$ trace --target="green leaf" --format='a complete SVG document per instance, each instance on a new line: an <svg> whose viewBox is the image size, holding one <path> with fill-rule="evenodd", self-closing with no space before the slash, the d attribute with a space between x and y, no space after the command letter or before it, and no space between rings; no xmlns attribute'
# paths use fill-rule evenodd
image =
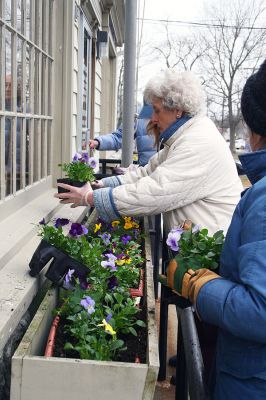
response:
<svg viewBox="0 0 266 400"><path fill-rule="evenodd" d="M129 329L129 333L130 331L132 335L137 336L137 332L136 331L133 327L129 327L128 331Z"/></svg>

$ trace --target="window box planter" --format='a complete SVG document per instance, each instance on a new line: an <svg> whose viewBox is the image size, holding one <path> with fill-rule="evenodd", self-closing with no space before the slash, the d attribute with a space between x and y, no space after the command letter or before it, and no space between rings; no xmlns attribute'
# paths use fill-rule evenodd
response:
<svg viewBox="0 0 266 400"><path fill-rule="evenodd" d="M12 359L11 400L44 400L48 399L65 400L73 400L73 398L88 400L103 399L111 396L117 400L152 400L153 398L159 365L158 354L158 347L155 318L155 305L153 287L150 244L148 234L145 243L145 286L144 297L147 304L147 355L145 364L120 362L84 360L63 358L43 357L49 330L53 319L51 311L57 304L58 290L55 288L48 292L37 312ZM148 221L144 220L144 229L147 234Z"/></svg>

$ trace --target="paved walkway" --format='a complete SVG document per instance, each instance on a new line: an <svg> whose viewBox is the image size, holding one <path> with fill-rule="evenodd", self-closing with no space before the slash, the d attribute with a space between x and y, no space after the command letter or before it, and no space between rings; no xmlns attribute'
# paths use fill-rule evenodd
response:
<svg viewBox="0 0 266 400"><path fill-rule="evenodd" d="M154 400L175 400L175 386L170 384L170 379L173 374L175 374L175 368L167 367L167 379L161 382L157 382L154 398ZM168 331L168 341L167 352L168 358L176 353L177 324L176 310L174 305L169 305L169 315L168 322L169 320ZM155 304L157 304L157 320L159 323L159 301Z"/></svg>

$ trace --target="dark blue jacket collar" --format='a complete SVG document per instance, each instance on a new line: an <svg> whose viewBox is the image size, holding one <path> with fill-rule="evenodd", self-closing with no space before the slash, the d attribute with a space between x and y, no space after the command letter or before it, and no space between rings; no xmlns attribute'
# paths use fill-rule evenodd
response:
<svg viewBox="0 0 266 400"><path fill-rule="evenodd" d="M159 139L160 143L163 144L175 133L178 129L190 119L191 119L191 116L185 115L184 115L176 121L160 134Z"/></svg>
<svg viewBox="0 0 266 400"><path fill-rule="evenodd" d="M252 184L256 183L259 180L265 176L266 176L266 150L262 150L254 152L253 152L240 155L239 158L242 165L245 173Z"/></svg>

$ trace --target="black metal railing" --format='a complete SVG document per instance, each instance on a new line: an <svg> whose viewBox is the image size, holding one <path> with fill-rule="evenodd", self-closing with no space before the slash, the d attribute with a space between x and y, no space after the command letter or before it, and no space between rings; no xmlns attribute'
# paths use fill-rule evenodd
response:
<svg viewBox="0 0 266 400"><path fill-rule="evenodd" d="M158 376L158 380L166 380L167 353L168 319L168 307L171 303L176 306L177 319L178 323L177 342L177 355L176 374L175 379L176 383L175 400L187 400L189 395L190 400L205 400L209 399L206 381L206 375L199 338L195 321L194 314L191 303L187 300L178 295L166 286L161 285L160 310L159 339L159 349L160 367ZM162 273L166 273L167 260L173 256L167 247L165 234L162 243Z"/></svg>

